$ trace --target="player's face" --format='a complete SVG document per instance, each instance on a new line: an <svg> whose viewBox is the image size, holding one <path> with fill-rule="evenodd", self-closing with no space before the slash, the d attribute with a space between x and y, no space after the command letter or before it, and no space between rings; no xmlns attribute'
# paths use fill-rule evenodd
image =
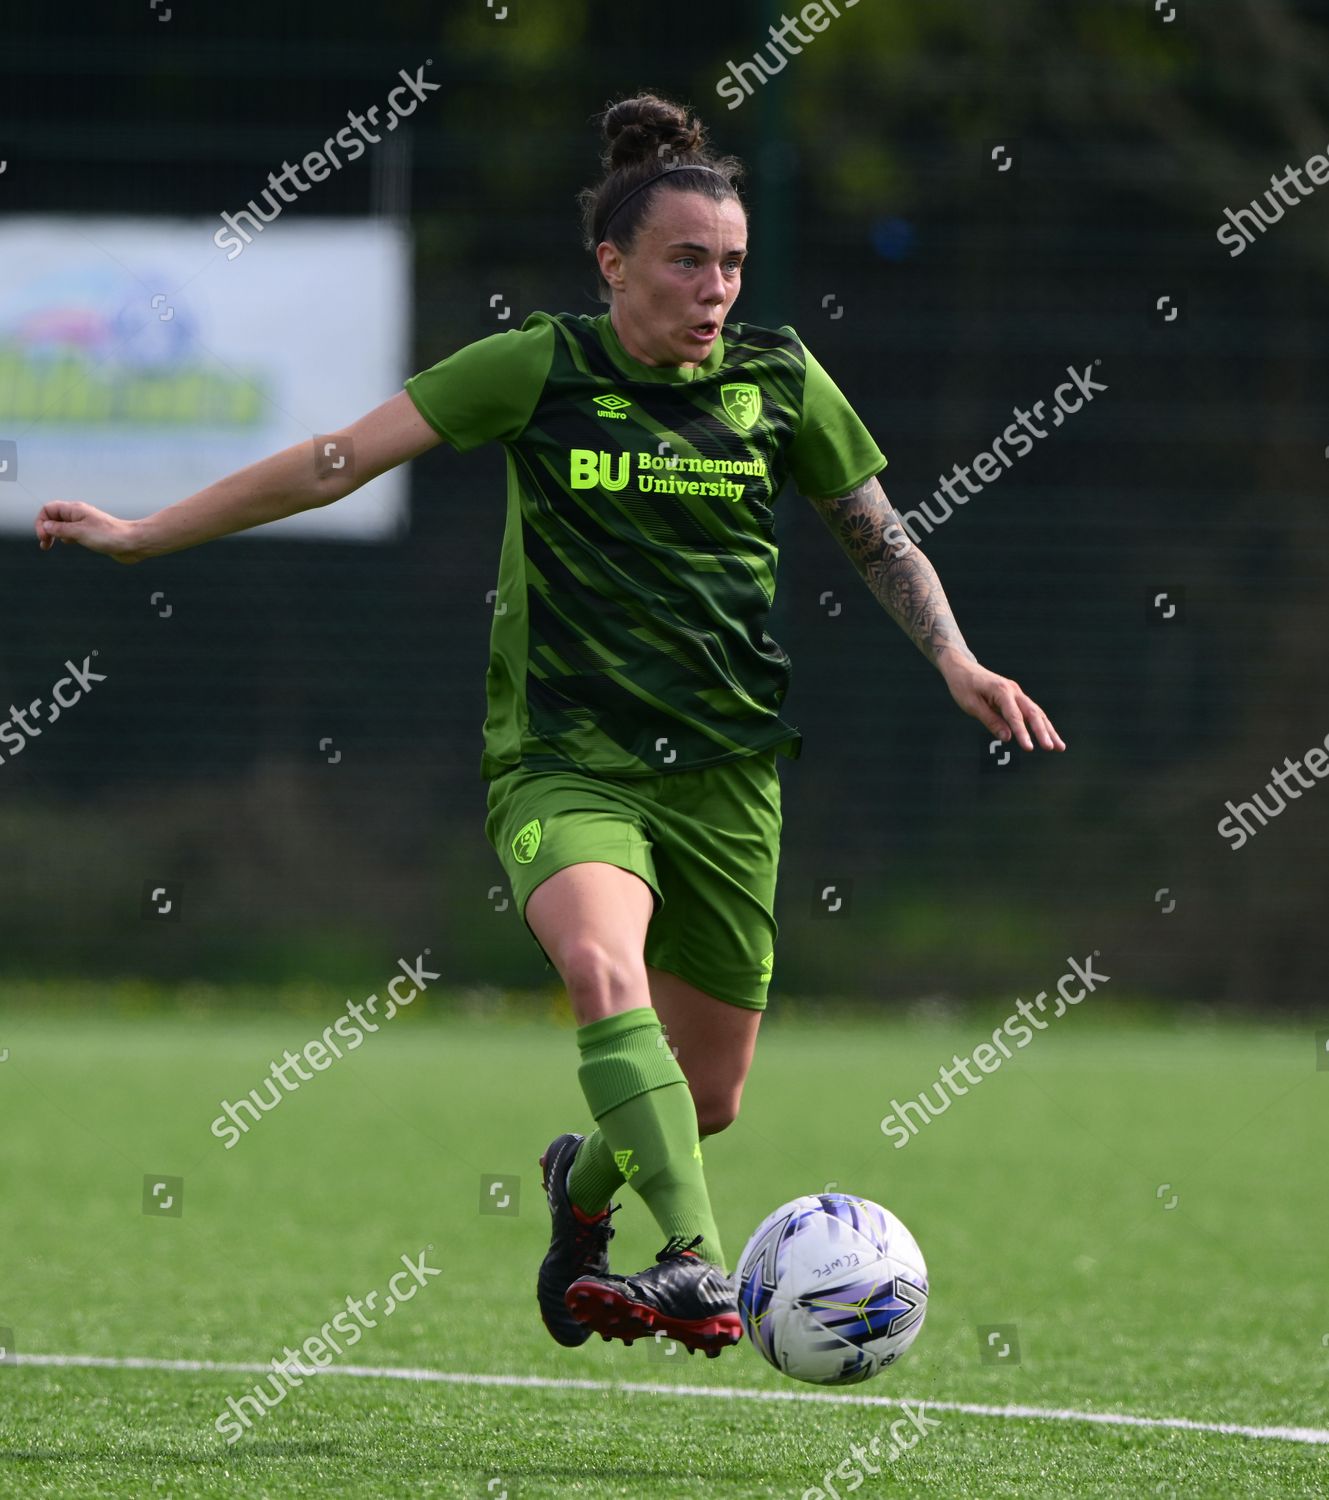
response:
<svg viewBox="0 0 1329 1500"><path fill-rule="evenodd" d="M629 255L624 256L609 240L599 246L600 265L613 294L611 316L616 332L628 353L645 364L693 366L706 359L740 290L742 268L747 249L746 215L734 199L718 203L702 194L665 190L657 194Z"/></svg>

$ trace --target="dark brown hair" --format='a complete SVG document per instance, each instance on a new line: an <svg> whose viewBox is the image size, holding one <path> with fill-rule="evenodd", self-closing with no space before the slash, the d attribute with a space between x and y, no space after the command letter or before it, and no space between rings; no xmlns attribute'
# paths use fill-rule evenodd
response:
<svg viewBox="0 0 1329 1500"><path fill-rule="evenodd" d="M581 214L583 246L594 258L596 247L608 237L625 254L631 249L641 225L661 190L700 192L720 203L731 199L744 206L735 184L744 171L741 161L735 156L714 157L707 151L705 130L698 118L683 107L650 93L616 101L599 118L606 143L600 159L604 174L598 185L582 189L577 198ZM665 169L673 169L657 183L622 200L635 187ZM596 263L600 301L610 302L610 292ZM697 165L709 166L714 172L687 172L684 168ZM606 235L606 225L612 213L613 221Z"/></svg>

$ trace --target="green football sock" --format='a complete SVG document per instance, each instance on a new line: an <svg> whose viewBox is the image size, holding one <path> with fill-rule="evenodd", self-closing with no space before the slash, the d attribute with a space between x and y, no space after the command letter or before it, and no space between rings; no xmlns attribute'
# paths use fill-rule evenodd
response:
<svg viewBox="0 0 1329 1500"><path fill-rule="evenodd" d="M592 1215L599 1213L607 1207L612 1195L623 1183L624 1177L614 1160L612 1151L601 1130L597 1128L586 1137L578 1150L567 1178L569 1196L574 1205L585 1213Z"/></svg>
<svg viewBox="0 0 1329 1500"><path fill-rule="evenodd" d="M643 1006L580 1026L576 1035L581 1056L578 1080L599 1128L580 1150L569 1178L569 1190L578 1206L592 1213L605 1205L598 1195L607 1177L606 1155L619 1175L643 1198L665 1237L703 1238L695 1252L725 1270L723 1252L705 1182L694 1101L682 1070L664 1041L659 1019L652 1006ZM584 1174L580 1163L591 1145Z"/></svg>

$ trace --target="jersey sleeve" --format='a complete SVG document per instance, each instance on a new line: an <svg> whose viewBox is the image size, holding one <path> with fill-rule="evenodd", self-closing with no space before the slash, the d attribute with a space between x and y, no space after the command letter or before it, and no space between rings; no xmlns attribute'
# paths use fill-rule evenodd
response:
<svg viewBox="0 0 1329 1500"><path fill-rule="evenodd" d="M554 351L554 325L543 313L529 315L522 327L488 336L461 348L429 368L406 379L404 387L422 416L439 435L463 453L491 440L512 441L527 427L548 375Z"/></svg>
<svg viewBox="0 0 1329 1500"><path fill-rule="evenodd" d="M790 325L780 329L798 339L805 357L806 367L801 420L787 451L790 472L799 491L806 497L819 498L844 495L884 468L888 462L842 392Z"/></svg>

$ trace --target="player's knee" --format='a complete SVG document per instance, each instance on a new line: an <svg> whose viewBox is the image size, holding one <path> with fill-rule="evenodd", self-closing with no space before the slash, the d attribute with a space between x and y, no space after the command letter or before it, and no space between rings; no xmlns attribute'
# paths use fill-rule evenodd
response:
<svg viewBox="0 0 1329 1500"><path fill-rule="evenodd" d="M734 1123L739 1113L739 1098L729 1093L694 1101L696 1104L699 1136L705 1137L720 1133Z"/></svg>
<svg viewBox="0 0 1329 1500"><path fill-rule="evenodd" d="M613 951L609 946L594 938L573 939L559 954L559 971L576 1010L616 1009L624 997L640 992L646 1004L647 986L644 962Z"/></svg>

